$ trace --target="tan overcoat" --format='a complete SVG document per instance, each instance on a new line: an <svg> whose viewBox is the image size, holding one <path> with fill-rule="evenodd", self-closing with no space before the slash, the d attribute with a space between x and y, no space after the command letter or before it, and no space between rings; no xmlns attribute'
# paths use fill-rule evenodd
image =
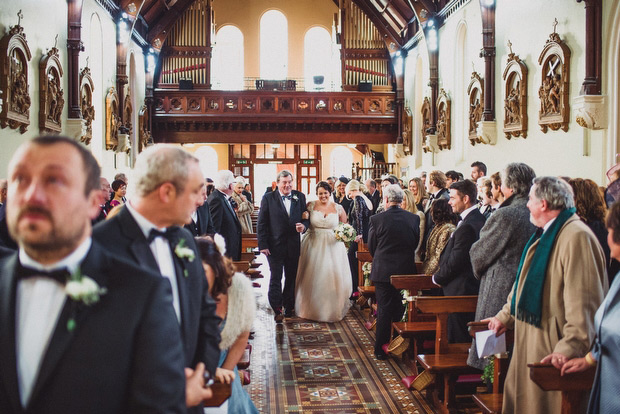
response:
<svg viewBox="0 0 620 414"><path fill-rule="evenodd" d="M561 412L561 392L544 392L530 379L527 364L539 362L546 356L556 351L569 358L582 357L586 354L595 336L594 323L594 316L608 289L604 255L594 233L574 214L561 228L556 238L549 262L543 291L542 316L541 329L510 316L510 308L513 292L508 296L507 303L496 316L510 329L514 329L515 345L504 388L503 414L552 414ZM535 251L539 242L537 241L528 250L518 284L516 304L523 293L523 285Z"/></svg>

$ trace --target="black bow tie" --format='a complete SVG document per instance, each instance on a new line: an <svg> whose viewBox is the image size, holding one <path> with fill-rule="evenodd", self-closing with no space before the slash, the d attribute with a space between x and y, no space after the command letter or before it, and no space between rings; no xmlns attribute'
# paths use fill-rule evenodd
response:
<svg viewBox="0 0 620 414"><path fill-rule="evenodd" d="M158 237L162 237L166 239L172 244L176 236L176 229L172 228L168 228L165 232L152 228L149 233L149 235L146 241L150 244L154 239Z"/></svg>
<svg viewBox="0 0 620 414"><path fill-rule="evenodd" d="M23 266L20 262L17 268L17 275L20 280L26 279L32 277L45 277L50 278L64 285L67 281L70 276L70 273L67 268L62 268L50 271L45 271Z"/></svg>
<svg viewBox="0 0 620 414"><path fill-rule="evenodd" d="M280 196L282 197L282 201L283 200L287 199L290 200L292 199L292 195L290 194L288 195L284 195Z"/></svg>

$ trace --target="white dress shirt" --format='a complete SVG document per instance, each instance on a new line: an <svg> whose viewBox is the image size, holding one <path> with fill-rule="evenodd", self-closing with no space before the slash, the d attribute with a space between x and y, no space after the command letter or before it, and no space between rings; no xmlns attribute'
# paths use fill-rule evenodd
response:
<svg viewBox="0 0 620 414"><path fill-rule="evenodd" d="M292 199L287 198L283 199L281 198L284 196L278 189L278 193L283 203L287 213L290 217L290 211L291 207ZM292 196L292 192L288 195Z"/></svg>
<svg viewBox="0 0 620 414"><path fill-rule="evenodd" d="M16 297L16 340L17 370L21 405L26 407L40 369L41 363L46 352L53 332L58 322L59 316L67 298L64 285L48 277L36 276L18 281ZM43 271L50 271L65 268L74 274L92 246L92 241L90 237L83 242L69 255L60 261L52 265L43 265L30 258L23 249L19 249L19 261L23 266Z"/></svg>
<svg viewBox="0 0 620 414"><path fill-rule="evenodd" d="M157 263L162 276L169 280L172 288L173 306L179 323L181 319L178 286L172 252L173 246L170 246L168 240L162 237L155 237L149 246ZM133 208L130 201L125 204L128 210L137 223L144 235L148 239L151 229L155 229L165 233L166 228L158 228Z"/></svg>
<svg viewBox="0 0 620 414"><path fill-rule="evenodd" d="M462 212L460 214L461 219L457 225L457 228L463 222L467 215L477 208L477 205L475 205L471 207L466 209Z"/></svg>

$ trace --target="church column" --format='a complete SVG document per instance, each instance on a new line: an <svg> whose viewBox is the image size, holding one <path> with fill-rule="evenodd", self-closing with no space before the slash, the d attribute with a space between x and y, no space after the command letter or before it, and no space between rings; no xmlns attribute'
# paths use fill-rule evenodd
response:
<svg viewBox="0 0 620 414"><path fill-rule="evenodd" d="M577 0L577 2L585 2L586 21L585 36L585 76L580 93L582 95L601 95L602 53L602 0Z"/></svg>
<svg viewBox="0 0 620 414"><path fill-rule="evenodd" d="M68 3L68 34L67 38L68 60L68 118L81 118L79 68L79 57L80 51L84 51L84 46L81 40L81 28L82 6L82 0L70 0Z"/></svg>
<svg viewBox="0 0 620 414"><path fill-rule="evenodd" d="M495 57L496 53L495 44L495 0L481 0L480 7L481 5L483 45L479 57L483 57L485 62L484 87L484 100L483 121L495 121Z"/></svg>

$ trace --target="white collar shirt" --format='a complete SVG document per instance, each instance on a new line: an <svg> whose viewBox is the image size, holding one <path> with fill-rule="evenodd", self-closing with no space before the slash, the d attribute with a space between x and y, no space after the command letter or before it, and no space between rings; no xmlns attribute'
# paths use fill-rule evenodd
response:
<svg viewBox="0 0 620 414"><path fill-rule="evenodd" d="M290 217L290 214L292 199L287 197L283 199L281 198L285 196L278 190L279 197L280 197L283 203L287 213ZM288 195L292 196L292 190L291 193Z"/></svg>
<svg viewBox="0 0 620 414"><path fill-rule="evenodd" d="M160 237L155 237L149 246L158 265L161 274L164 278L168 279L172 289L173 303L174 310L179 323L181 319L178 285L174 263L174 259L172 255L172 247L166 238ZM158 228L131 206L131 201L125 204L146 238L148 239L151 230L155 229L159 231L165 232L167 228Z"/></svg>
<svg viewBox="0 0 620 414"><path fill-rule="evenodd" d="M471 213L473 210L477 208L477 205L475 205L471 207L466 209L462 212L460 214L461 220L458 224L457 227L461 225L465 219L467 215Z"/></svg>
<svg viewBox="0 0 620 414"><path fill-rule="evenodd" d="M43 358L49 345L52 334L58 322L59 317L67 297L64 286L58 282L47 277L34 276L27 279L18 281L16 296L16 340L17 368L19 389L22 406L26 407L31 395ZM42 265L27 255L23 249L19 249L19 261L23 266L43 271L50 271L65 268L74 274L92 246L92 240L89 236L70 254L58 262L51 265Z"/></svg>

